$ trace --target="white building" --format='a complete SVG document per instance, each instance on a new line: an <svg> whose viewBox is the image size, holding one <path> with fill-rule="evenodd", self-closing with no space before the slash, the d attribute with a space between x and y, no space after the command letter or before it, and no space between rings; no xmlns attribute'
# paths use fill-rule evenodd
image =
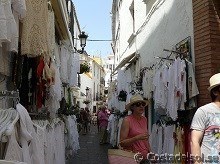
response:
<svg viewBox="0 0 220 164"><path fill-rule="evenodd" d="M178 44L185 39L189 41L189 48L191 51L192 62L194 63L194 42L192 1L178 0L144 0L140 1L130 0L113 0L112 7L112 39L113 41L112 46L117 66L113 72L113 74L120 73L120 75L117 79L117 93L109 93L115 96L122 90L126 90L129 94L131 92L132 84L137 83L140 77L140 71L144 68L152 68L156 66L161 59L161 57L168 58L171 52L163 51L166 49L170 51L175 49ZM123 111L124 109L124 105L117 106ZM130 80L125 78L130 76ZM173 59L175 56L171 56Z"/></svg>
<svg viewBox="0 0 220 164"><path fill-rule="evenodd" d="M104 82L105 72L103 67L101 58L94 57L92 58L86 54L81 54L81 63L87 62L89 64L90 68L90 72L79 74L79 78L80 94L80 98L78 102L79 106L84 108L85 107L87 106L90 110L91 111L95 110L98 108L96 107L102 100L103 102L104 90ZM86 104L85 104L85 100L90 103Z"/></svg>
<svg viewBox="0 0 220 164"><path fill-rule="evenodd" d="M104 68L103 67L103 62L101 58L99 57L93 57L92 70L93 68L93 96L94 94L93 101L94 101L93 104L93 110L95 111L97 109L98 105L104 101L105 101L104 98L105 81L105 77L104 79L106 73L105 72Z"/></svg>
<svg viewBox="0 0 220 164"><path fill-rule="evenodd" d="M109 85L112 79L111 78L111 73L114 71L115 67L114 55L112 54L108 55L104 60L104 64L103 66L104 68L106 73L105 80L105 87L107 88Z"/></svg>
<svg viewBox="0 0 220 164"><path fill-rule="evenodd" d="M166 49L171 50L175 48L176 44L188 37L192 38L189 46L194 47L193 30L192 3L187 2L183 0L176 1L174 0L146 0L139 2L140 1L129 0L125 1L121 0L113 0L112 9L112 40L114 41L112 44L113 50L115 54L115 61L117 66L113 73L117 73L118 70L122 68L127 66L131 67L133 72L132 73L135 81L139 75L140 69L145 67L149 67L154 65L159 61L154 57L167 57L170 53L163 50ZM191 50L192 59L194 59L194 50ZM131 62L134 66L132 67Z"/></svg>

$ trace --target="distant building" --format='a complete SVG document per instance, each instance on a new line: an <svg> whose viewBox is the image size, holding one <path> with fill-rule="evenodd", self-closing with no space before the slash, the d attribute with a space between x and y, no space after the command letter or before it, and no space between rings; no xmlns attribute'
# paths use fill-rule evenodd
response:
<svg viewBox="0 0 220 164"><path fill-rule="evenodd" d="M111 81L112 80L110 74L111 76L111 74L115 68L115 66L114 55L111 54L105 58L104 61L103 67L104 67L106 73L105 80L105 87L107 88L109 85Z"/></svg>
<svg viewBox="0 0 220 164"><path fill-rule="evenodd" d="M105 71L103 67L103 63L102 58L98 57L93 57L93 61L92 65L93 81L93 111L96 111L98 104L103 103L105 100L104 96L105 82L105 78L104 80L105 75Z"/></svg>

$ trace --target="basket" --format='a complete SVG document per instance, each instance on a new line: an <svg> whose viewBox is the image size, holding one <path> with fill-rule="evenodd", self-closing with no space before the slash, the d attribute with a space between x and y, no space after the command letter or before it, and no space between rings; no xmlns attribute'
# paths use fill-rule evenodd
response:
<svg viewBox="0 0 220 164"><path fill-rule="evenodd" d="M108 149L108 156L109 164L125 164L123 163L130 164L137 164L137 163L134 158L135 154L135 153L127 151L120 149Z"/></svg>

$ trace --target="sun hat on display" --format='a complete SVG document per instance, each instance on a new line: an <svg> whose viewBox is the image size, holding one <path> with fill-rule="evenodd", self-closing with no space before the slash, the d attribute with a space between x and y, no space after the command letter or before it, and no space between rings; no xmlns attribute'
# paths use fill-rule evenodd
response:
<svg viewBox="0 0 220 164"><path fill-rule="evenodd" d="M210 85L208 89L210 91L217 86L219 86L220 84L220 73L216 73L218 74L213 75L209 80Z"/></svg>
<svg viewBox="0 0 220 164"><path fill-rule="evenodd" d="M137 94L133 95L130 99L130 101L125 107L126 110L129 110L131 105L134 105L132 104L139 102L143 102L147 104L145 106L149 104L148 100L144 100L142 96L140 94Z"/></svg>

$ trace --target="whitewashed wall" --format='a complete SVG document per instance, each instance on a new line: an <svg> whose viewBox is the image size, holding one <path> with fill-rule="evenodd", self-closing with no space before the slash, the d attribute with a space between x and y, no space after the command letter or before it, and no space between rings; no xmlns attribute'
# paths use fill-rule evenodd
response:
<svg viewBox="0 0 220 164"><path fill-rule="evenodd" d="M141 60L141 67L151 66L159 60L153 57L160 56L166 57L170 53L162 51L165 49L172 49L176 44L189 36L191 37L192 58L194 63L194 46L193 29L192 4L192 0L142 0L140 1L134 0L134 17L135 22L133 31L133 22L130 10L129 9L132 3L132 0L122 0L121 5L118 9L118 13L116 13L116 20L114 30L115 28L115 41L114 46L115 51L116 63L117 64L125 58L135 52L139 52ZM134 38L130 40L130 45L128 41L130 37L133 32L135 33ZM150 11L158 1L158 4L153 12ZM149 127L147 128L151 129L151 119L149 116ZM150 110L149 111L149 115L151 115Z"/></svg>
<svg viewBox="0 0 220 164"><path fill-rule="evenodd" d="M153 2L157 3L159 1L153 0L145 0L145 2L141 1L134 1L135 19L135 28L136 36L133 40L129 46L127 41L130 36L132 32L132 25L131 16L129 8L132 0L121 1L123 2L119 10L120 22L120 29L118 32L116 26L116 33L120 33L120 36L117 42L118 46L119 47L115 47L121 51L116 52L116 56L120 56L120 61L127 56L136 51L140 52L141 59L142 63L140 67L149 66L156 62L155 56L167 56L169 53L163 51L163 49L172 49L174 45L189 36L191 36L192 46L192 56L194 59L194 55L193 28L192 5L192 0L158 0L162 3L160 3L150 17L146 13L149 9Z"/></svg>
<svg viewBox="0 0 220 164"><path fill-rule="evenodd" d="M91 89L91 93L93 93L93 89L92 91L93 85L93 79L89 78L87 75L83 74L80 75L81 79L81 83L80 92L84 93L86 96L86 87L92 88ZM87 98L85 97L80 97L82 98L77 101L80 101L80 106L81 108L85 108L87 106L82 102ZM90 104L91 106L91 103Z"/></svg>
<svg viewBox="0 0 220 164"><path fill-rule="evenodd" d="M93 94L93 98L97 97L96 96L96 93L99 92L100 94L100 68L96 62L93 62L93 77L94 83Z"/></svg>

